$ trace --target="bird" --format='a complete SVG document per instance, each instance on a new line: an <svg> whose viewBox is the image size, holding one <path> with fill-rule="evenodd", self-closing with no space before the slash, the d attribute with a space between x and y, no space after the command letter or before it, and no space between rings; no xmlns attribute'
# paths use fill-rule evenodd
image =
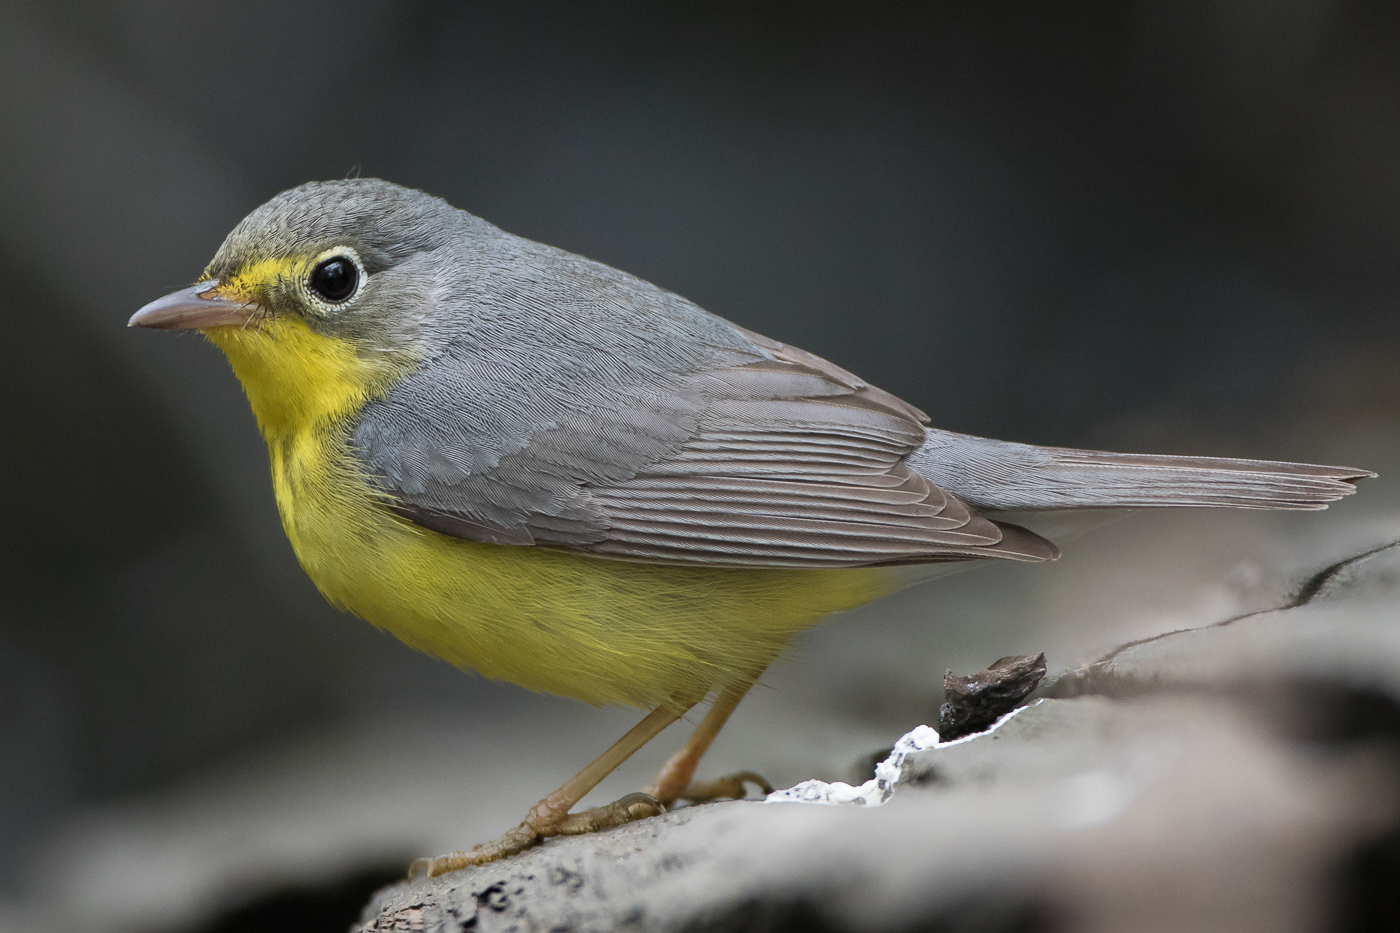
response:
<svg viewBox="0 0 1400 933"><path fill-rule="evenodd" d="M424 652L490 678L599 705L626 705L646 712L636 726L495 841L414 863L409 872L432 876L520 853L549 837L597 831L664 812L679 801L744 796L748 784L772 791L755 772L696 781L699 761L746 692L801 632L825 618L926 580L955 561L1054 561L1058 546L1013 519L1042 512L1153 507L1324 508L1374 473L1362 469L1268 461L1104 452L1013 443L936 429L923 411L823 358L741 327L649 282L575 254L513 235L439 198L378 178L309 182L276 195L234 226L195 284L145 305L129 326L197 330L223 352L245 392L269 453L273 489L283 528L303 569L328 600ZM709 711L649 788L602 807L572 812L585 795L636 750L706 699Z"/></svg>

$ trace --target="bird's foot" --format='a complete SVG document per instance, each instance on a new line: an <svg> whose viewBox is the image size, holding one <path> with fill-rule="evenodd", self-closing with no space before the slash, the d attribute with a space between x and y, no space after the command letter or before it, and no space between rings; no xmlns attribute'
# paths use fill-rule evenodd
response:
<svg viewBox="0 0 1400 933"><path fill-rule="evenodd" d="M416 859L409 865L408 879L411 883L421 874L425 880L450 872L473 866L485 864L526 850L541 843L544 838L543 834L533 827L527 820L502 835L498 840L477 845L470 849L455 851L435 858L425 857Z"/></svg>
<svg viewBox="0 0 1400 933"><path fill-rule="evenodd" d="M616 827L634 821L664 813L665 809L655 797L644 793L633 793L607 805L574 813L565 813L551 820L542 816L540 807L532 809L526 820L494 841L478 845L469 850L452 852L435 858L428 857L417 859L409 866L408 878L411 882L420 875L430 878L469 867L486 864L524 851L542 843L546 838L563 835L580 835Z"/></svg>
<svg viewBox="0 0 1400 933"><path fill-rule="evenodd" d="M772 793L774 789L769 782L754 771L741 771L720 778L708 780L693 780L677 797L692 803L701 803L723 798L742 799L747 795L747 785L751 784L757 787L765 796Z"/></svg>

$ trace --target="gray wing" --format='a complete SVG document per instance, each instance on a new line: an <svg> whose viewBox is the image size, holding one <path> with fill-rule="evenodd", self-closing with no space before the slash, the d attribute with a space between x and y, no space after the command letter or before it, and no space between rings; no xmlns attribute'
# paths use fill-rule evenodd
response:
<svg viewBox="0 0 1400 933"><path fill-rule="evenodd" d="M1055 557L1054 546L1018 528L994 524L905 465L904 458L924 440L924 413L819 358L741 330L771 357L703 375L703 399L695 432L681 446L625 481L587 489L606 517L609 533L586 548L592 553L622 558L774 566L846 566L994 557L1035 560Z"/></svg>
<svg viewBox="0 0 1400 933"><path fill-rule="evenodd" d="M549 546L624 560L744 567L822 567L931 562L989 557L1039 561L1057 556L1054 545L1020 528L993 523L906 466L903 459L924 441L923 413L825 361L710 317L679 316L691 325L722 329L706 336L688 365L633 366L603 374L610 352L636 353L636 348L600 347L596 334L585 340L599 360L579 352L577 328L541 343L511 359L530 363L508 373L514 363L455 344L447 345L428 367L367 408L353 438L364 463L398 513L427 528L463 538L500 544ZM483 416L482 394L510 415ZM630 340L655 340L657 334L633 335Z"/></svg>

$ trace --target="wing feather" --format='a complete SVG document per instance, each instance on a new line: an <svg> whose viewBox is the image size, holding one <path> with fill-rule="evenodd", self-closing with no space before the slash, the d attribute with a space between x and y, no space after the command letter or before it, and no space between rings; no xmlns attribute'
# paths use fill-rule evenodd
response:
<svg viewBox="0 0 1400 933"><path fill-rule="evenodd" d="M993 523L903 463L924 441L923 413L820 358L735 328L753 347L748 357L618 388L608 399L592 398L564 417L544 422L524 439L440 437L430 430L392 452L391 464L414 475L410 482L381 467L376 471L400 514L435 531L492 543L560 547L616 559L741 567L836 567L997 557L1040 561L1057 555L1053 545L1019 528Z"/></svg>

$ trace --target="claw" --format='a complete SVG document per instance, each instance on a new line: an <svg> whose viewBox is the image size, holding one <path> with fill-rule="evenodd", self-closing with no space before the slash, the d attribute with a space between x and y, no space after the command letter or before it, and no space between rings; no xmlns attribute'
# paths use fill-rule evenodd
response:
<svg viewBox="0 0 1400 933"><path fill-rule="evenodd" d="M692 803L700 803L722 798L743 799L747 794L747 784L754 784L765 796L774 790L770 783L760 775L752 771L742 771L721 778L703 781L693 781L678 797Z"/></svg>
<svg viewBox="0 0 1400 933"><path fill-rule="evenodd" d="M542 842L545 836L554 834L538 829L527 822L522 822L519 826L503 834L498 840L478 845L467 851L457 851L435 858L418 858L409 867L409 881L413 880L419 868L423 866L427 878L434 878L446 873L484 864L522 852Z"/></svg>

